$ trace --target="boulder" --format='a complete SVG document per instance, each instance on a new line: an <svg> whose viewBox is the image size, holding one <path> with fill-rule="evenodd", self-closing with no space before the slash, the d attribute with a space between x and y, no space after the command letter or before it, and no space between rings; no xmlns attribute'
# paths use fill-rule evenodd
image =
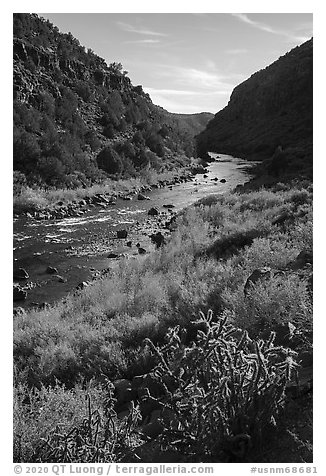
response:
<svg viewBox="0 0 326 476"><path fill-rule="evenodd" d="M115 253L111 252L107 255L107 258L114 259L119 258L119 255Z"/></svg>
<svg viewBox="0 0 326 476"><path fill-rule="evenodd" d="M136 245L138 249L138 253L141 255L145 254L148 252L143 248L141 247L139 243Z"/></svg>
<svg viewBox="0 0 326 476"><path fill-rule="evenodd" d="M286 221L294 219L293 218L288 212L284 212L278 216L272 221L272 225L283 225Z"/></svg>
<svg viewBox="0 0 326 476"><path fill-rule="evenodd" d="M151 240L156 246L156 248L159 248L165 243L165 239L161 232L157 232L157 233L150 235Z"/></svg>
<svg viewBox="0 0 326 476"><path fill-rule="evenodd" d="M117 400L116 406L118 407L137 398L137 392L132 386L132 382L126 379L120 379L113 382L114 388L114 393Z"/></svg>
<svg viewBox="0 0 326 476"><path fill-rule="evenodd" d="M27 271L23 268L19 268L18 270L14 270L13 277L14 280L25 280L29 278L29 275Z"/></svg>
<svg viewBox="0 0 326 476"><path fill-rule="evenodd" d="M46 273L49 274L58 274L58 272L57 268L50 266L48 266L46 270Z"/></svg>
<svg viewBox="0 0 326 476"><path fill-rule="evenodd" d="M220 183L226 183L226 179L222 179L221 178Z"/></svg>
<svg viewBox="0 0 326 476"><path fill-rule="evenodd" d="M68 280L63 277L59 275L55 275L52 277L56 278L57 281L61 283L66 283L67 281Z"/></svg>
<svg viewBox="0 0 326 476"><path fill-rule="evenodd" d="M159 210L158 212L157 208L153 207L148 211L148 215L151 216L158 216L159 214Z"/></svg>
<svg viewBox="0 0 326 476"><path fill-rule="evenodd" d="M271 278L271 269L267 267L263 268L257 269L255 269L252 273L248 278L245 284L244 289L244 294L247 296L252 288L254 287L254 285L264 280L267 280Z"/></svg>
<svg viewBox="0 0 326 476"><path fill-rule="evenodd" d="M295 260L288 265L292 270L297 270L306 266L307 265L312 265L313 263L313 254L311 250L302 250L298 255Z"/></svg>
<svg viewBox="0 0 326 476"><path fill-rule="evenodd" d="M14 317L25 314L25 310L21 307L17 307L13 309L13 315Z"/></svg>
<svg viewBox="0 0 326 476"><path fill-rule="evenodd" d="M174 208L176 206L172 204L164 204L163 207L165 208L169 208L167 209L171 208Z"/></svg>
<svg viewBox="0 0 326 476"><path fill-rule="evenodd" d="M145 194L139 193L137 198L139 199L137 200L150 200L150 199L149 197L144 195Z"/></svg>
<svg viewBox="0 0 326 476"><path fill-rule="evenodd" d="M89 283L84 281L84 282L79 283L76 287L76 290L82 290L86 288L89 284Z"/></svg>
<svg viewBox="0 0 326 476"><path fill-rule="evenodd" d="M18 286L14 286L13 291L13 302L22 301L26 300L27 296L27 292L23 289Z"/></svg>
<svg viewBox="0 0 326 476"><path fill-rule="evenodd" d="M123 239L127 238L128 234L127 230L123 229L124 230L117 230L117 238L119 239Z"/></svg>

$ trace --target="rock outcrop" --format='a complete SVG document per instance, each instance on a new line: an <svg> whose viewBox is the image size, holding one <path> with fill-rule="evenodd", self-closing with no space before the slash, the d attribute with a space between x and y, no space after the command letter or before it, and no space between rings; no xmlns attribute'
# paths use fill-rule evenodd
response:
<svg viewBox="0 0 326 476"><path fill-rule="evenodd" d="M197 137L199 155L205 158L208 151L212 151L230 154L250 159L260 160L272 157L279 145L284 156L280 158L280 168L288 161L293 168L300 168L307 167L307 163L312 160L312 131L313 55L313 43L312 39L292 50L264 69L257 72L233 90L228 104L223 110L219 111L207 125L206 129ZM277 164L272 164L277 168Z"/></svg>
<svg viewBox="0 0 326 476"><path fill-rule="evenodd" d="M163 170L190 164L190 157L195 154L194 136L202 130L210 118L211 114L195 115L175 115L152 103L149 95L145 93L140 85L134 86L120 62L108 64L91 50L83 47L71 33L64 34L48 21L34 14L16 13L14 17L13 59L14 113L14 170L17 176L16 182L61 187L87 186L102 179L107 174L116 178L133 176L145 169Z"/></svg>

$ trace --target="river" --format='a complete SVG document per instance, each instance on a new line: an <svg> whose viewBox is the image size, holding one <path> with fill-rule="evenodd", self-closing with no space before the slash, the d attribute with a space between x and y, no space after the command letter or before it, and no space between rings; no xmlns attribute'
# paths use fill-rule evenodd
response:
<svg viewBox="0 0 326 476"><path fill-rule="evenodd" d="M138 256L137 242L148 252L155 249L149 237L151 233L164 230L164 223L176 213L200 199L212 194L224 194L250 179L248 168L252 163L224 154L210 154L217 160L209 165L207 174L198 174L192 182L183 183L160 189L154 189L147 194L151 200L138 201L137 197L127 202L118 198L116 205L104 209L100 207L91 208L81 217L42 221L24 217L14 218L14 269L23 268L29 273L29 279L18 283L27 290L27 300L19 301L13 305L28 308L39 305L45 302L50 304L62 298L79 284L97 276L100 272L116 265L119 259L107 258L110 252L130 258ZM117 239L116 230L124 229L128 230L128 239ZM159 209L159 217L148 217L148 210L153 207ZM48 266L55 267L59 273L51 275L47 273ZM170 204L175 206L169 210L166 206ZM225 179L225 184L219 181Z"/></svg>

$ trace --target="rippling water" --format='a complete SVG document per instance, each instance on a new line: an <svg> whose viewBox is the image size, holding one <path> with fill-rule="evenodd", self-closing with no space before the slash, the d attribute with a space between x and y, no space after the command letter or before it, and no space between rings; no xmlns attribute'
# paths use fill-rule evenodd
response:
<svg viewBox="0 0 326 476"><path fill-rule="evenodd" d="M92 271L108 268L113 262L106 257L110 251L137 255L137 249L127 247L124 240L116 240L116 230L124 228L129 230L134 244L138 242L149 251L154 248L146 234L159 230L156 220L146 214L151 207L159 208L162 220L170 215L162 205L174 204L174 211L178 211L211 194L224 194L250 179L247 170L249 162L219 153L219 161L209 165L206 179L202 174L196 175L194 181L175 185L171 188L156 189L149 193L150 201L139 201L135 198L126 205L125 201L118 199L116 205L104 209L96 207L92 208L81 217L52 220L44 222L24 217L14 220L14 268L22 267L27 270L33 287L28 291L28 298L22 305L27 308L34 302L53 302L64 296L79 283L90 278ZM56 267L59 275L68 281L61 283L57 276L46 275L46 268L50 265ZM224 178L226 183L219 182Z"/></svg>

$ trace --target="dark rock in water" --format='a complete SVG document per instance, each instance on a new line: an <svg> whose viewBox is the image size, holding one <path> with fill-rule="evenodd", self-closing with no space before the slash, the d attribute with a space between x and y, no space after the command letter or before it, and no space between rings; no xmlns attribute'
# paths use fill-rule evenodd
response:
<svg viewBox="0 0 326 476"><path fill-rule="evenodd" d="M46 273L51 274L58 274L58 272L57 268L50 266L48 266L46 270Z"/></svg>
<svg viewBox="0 0 326 476"><path fill-rule="evenodd" d="M267 280L271 278L271 269L266 267L266 268L255 269L252 273L248 278L245 284L244 289L244 294L247 296L250 291L253 287L254 285L263 280Z"/></svg>
<svg viewBox="0 0 326 476"><path fill-rule="evenodd" d="M165 239L161 232L158 232L155 234L150 235L151 240L156 246L156 248L160 248L165 242Z"/></svg>
<svg viewBox="0 0 326 476"><path fill-rule="evenodd" d="M13 291L13 302L22 301L26 300L27 296L27 292L23 289L18 286L14 286Z"/></svg>
<svg viewBox="0 0 326 476"><path fill-rule="evenodd" d="M150 199L149 197L144 195L140 193L139 193L137 198L139 199L137 200L150 200Z"/></svg>
<svg viewBox="0 0 326 476"><path fill-rule="evenodd" d="M84 282L79 283L76 287L76 290L82 290L89 286L89 283L84 281Z"/></svg>
<svg viewBox="0 0 326 476"><path fill-rule="evenodd" d="M220 183L226 183L226 179L222 179L221 178Z"/></svg>
<svg viewBox="0 0 326 476"><path fill-rule="evenodd" d="M23 268L19 268L18 270L14 270L13 277L14 280L25 280L29 278L29 275L27 271Z"/></svg>
<svg viewBox="0 0 326 476"><path fill-rule="evenodd" d="M119 255L115 253L111 252L107 255L107 258L114 259L119 258Z"/></svg>
<svg viewBox="0 0 326 476"><path fill-rule="evenodd" d="M127 238L128 234L127 230L123 229L124 230L117 230L117 238L122 239L123 239Z"/></svg>
<svg viewBox="0 0 326 476"><path fill-rule="evenodd" d="M154 207L152 208L148 211L148 215L151 216L158 216L159 214L159 210L158 212L157 208Z"/></svg>

